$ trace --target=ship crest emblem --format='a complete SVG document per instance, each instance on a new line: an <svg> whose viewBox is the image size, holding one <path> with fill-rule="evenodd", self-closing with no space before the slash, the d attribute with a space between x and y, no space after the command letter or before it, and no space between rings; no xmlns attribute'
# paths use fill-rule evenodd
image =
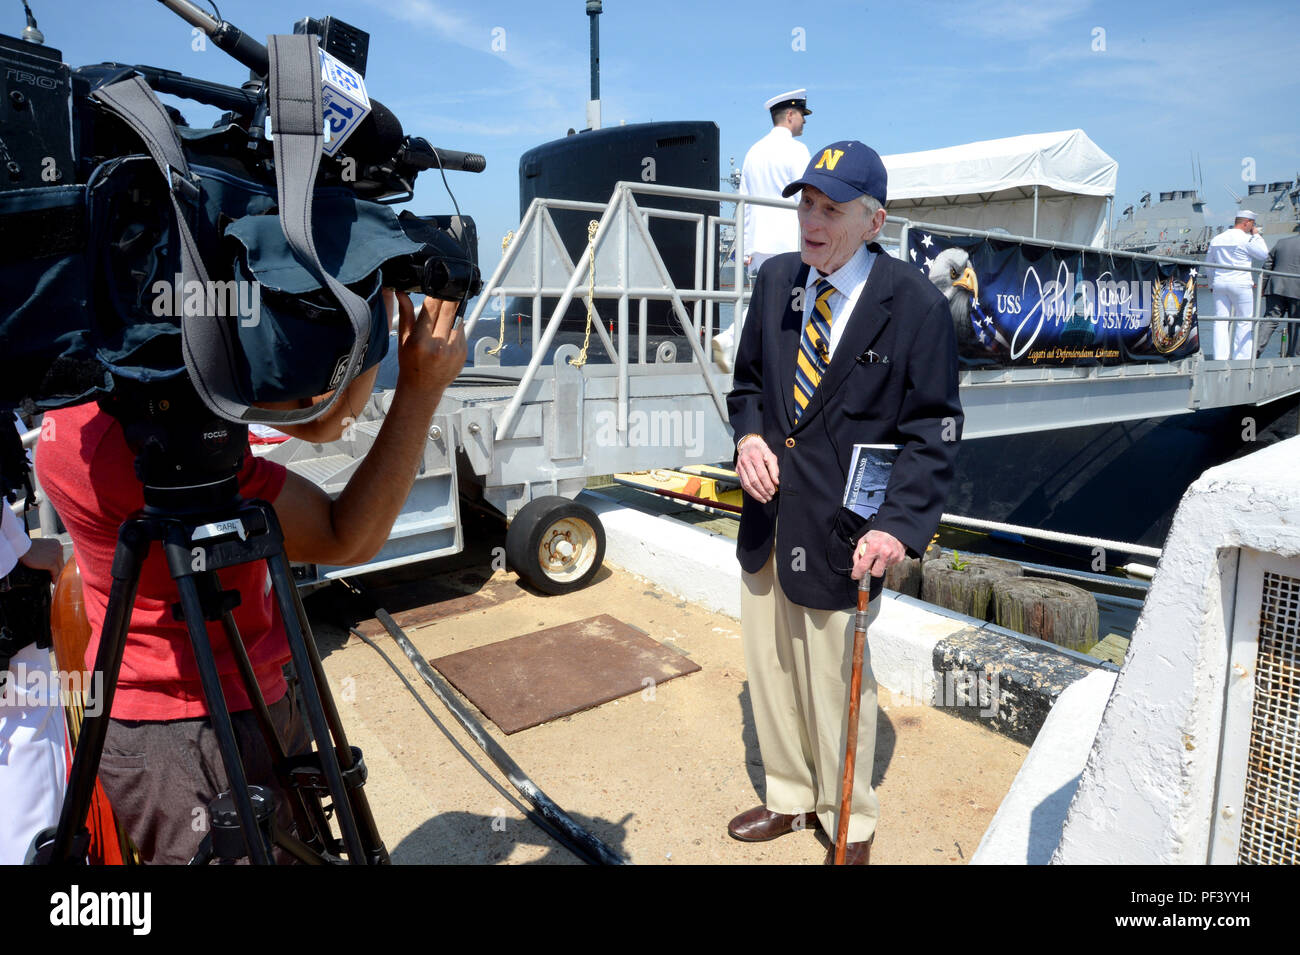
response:
<svg viewBox="0 0 1300 955"><path fill-rule="evenodd" d="M1186 342L1195 324L1196 314L1194 276L1184 282L1177 279L1161 280L1158 276L1154 282L1150 328L1151 340L1157 352L1167 354L1175 351Z"/></svg>

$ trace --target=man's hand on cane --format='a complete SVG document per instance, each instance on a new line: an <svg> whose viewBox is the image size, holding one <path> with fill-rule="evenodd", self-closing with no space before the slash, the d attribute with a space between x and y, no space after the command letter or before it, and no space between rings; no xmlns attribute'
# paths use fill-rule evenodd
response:
<svg viewBox="0 0 1300 955"><path fill-rule="evenodd" d="M855 550L852 580L860 580L865 573L875 577L883 576L888 568L902 561L906 555L905 547L894 537L886 532L875 530L871 530L863 537Z"/></svg>

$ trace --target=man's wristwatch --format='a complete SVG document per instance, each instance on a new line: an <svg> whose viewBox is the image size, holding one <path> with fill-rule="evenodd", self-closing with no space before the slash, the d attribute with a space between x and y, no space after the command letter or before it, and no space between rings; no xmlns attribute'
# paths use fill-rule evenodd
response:
<svg viewBox="0 0 1300 955"><path fill-rule="evenodd" d="M737 453L738 455L745 442L751 438L759 437L758 433L747 433L737 441L736 448Z"/></svg>

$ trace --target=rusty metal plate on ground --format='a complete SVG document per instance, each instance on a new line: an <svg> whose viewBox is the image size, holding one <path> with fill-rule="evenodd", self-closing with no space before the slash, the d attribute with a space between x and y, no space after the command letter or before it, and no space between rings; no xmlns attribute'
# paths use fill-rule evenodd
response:
<svg viewBox="0 0 1300 955"><path fill-rule="evenodd" d="M429 662L507 735L644 690L651 679L656 684L699 670L699 664L607 614L597 616L434 659Z"/></svg>
<svg viewBox="0 0 1300 955"><path fill-rule="evenodd" d="M487 580L472 574L459 574L408 582L371 590L367 596L390 613L398 625L404 629L413 629L441 619L488 608L510 599L521 596L524 592L514 579ZM357 629L368 636L382 635L388 633L378 620L371 618L358 623Z"/></svg>

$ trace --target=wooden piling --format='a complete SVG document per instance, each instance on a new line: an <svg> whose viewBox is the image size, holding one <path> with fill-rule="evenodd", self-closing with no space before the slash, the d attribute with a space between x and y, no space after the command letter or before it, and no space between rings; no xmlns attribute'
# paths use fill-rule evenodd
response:
<svg viewBox="0 0 1300 955"><path fill-rule="evenodd" d="M955 560L951 552L946 552L941 556L923 562L922 600L983 620L992 620L993 585L997 581L1024 575L1022 568L1013 562L979 555L960 555Z"/></svg>
<svg viewBox="0 0 1300 955"><path fill-rule="evenodd" d="M1099 613L1095 597L1081 588L1055 580L1029 577L999 579L993 586L995 621L1001 626L1045 640L1070 649L1087 652L1098 640Z"/></svg>
<svg viewBox="0 0 1300 955"><path fill-rule="evenodd" d="M922 561L918 558L905 558L901 562L890 567L886 572L884 582L884 587L893 591L913 597L920 597L922 581Z"/></svg>

